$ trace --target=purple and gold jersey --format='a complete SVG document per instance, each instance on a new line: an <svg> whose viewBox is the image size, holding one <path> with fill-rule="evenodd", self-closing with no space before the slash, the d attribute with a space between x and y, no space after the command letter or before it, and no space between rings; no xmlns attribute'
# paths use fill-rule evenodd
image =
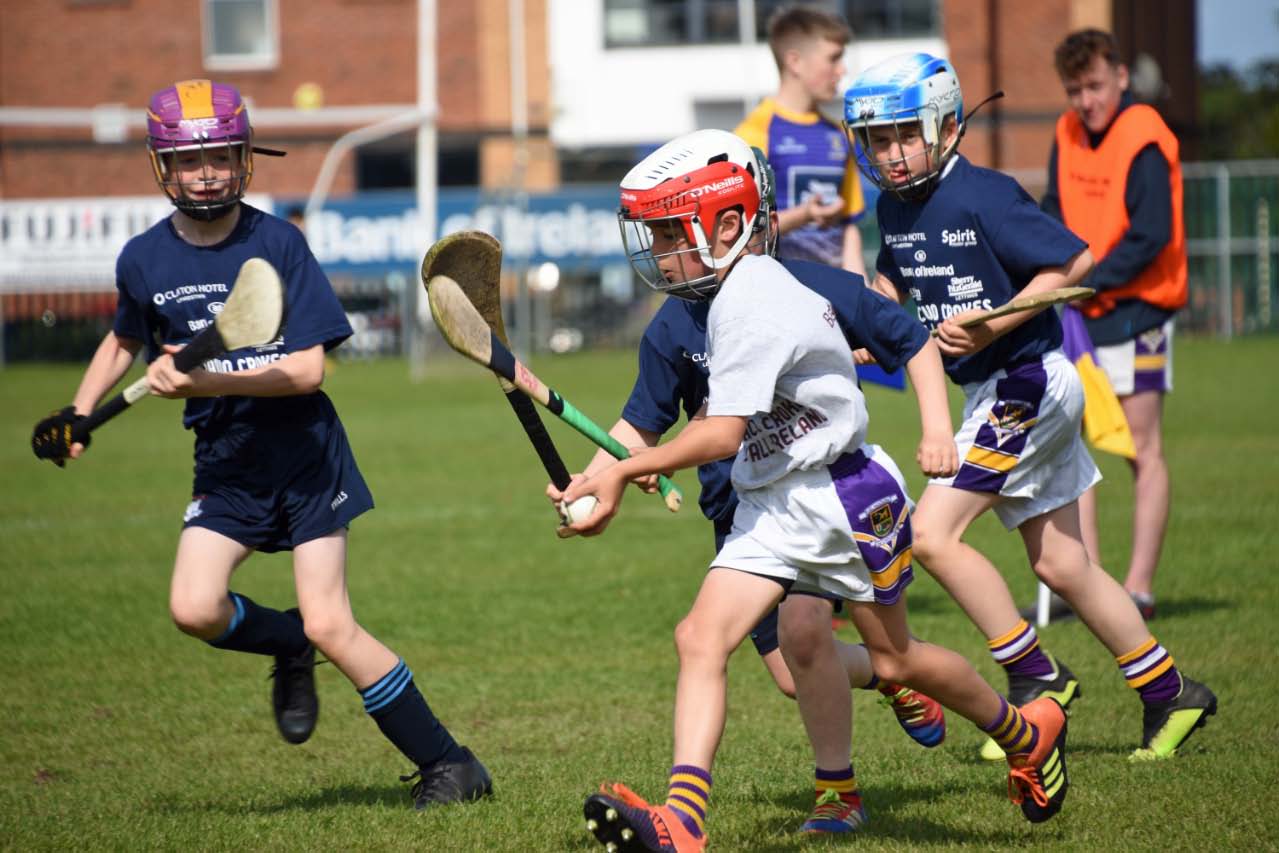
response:
<svg viewBox="0 0 1279 853"><path fill-rule="evenodd" d="M196 247L179 238L168 217L128 242L117 261L118 302L114 328L116 336L145 342L148 362L159 356L161 344L184 345L212 323L226 301L242 263L250 257L262 257L274 264L285 286L285 321L280 337L266 346L241 348L205 362L201 367L212 372L231 372L260 367L291 353L319 345L331 350L353 333L344 311L300 231L294 225L242 203L239 221L229 238L213 247ZM218 431L233 421L295 423L333 409L314 406L309 395L282 397L244 397L188 398L183 423L203 434Z"/></svg>
<svg viewBox="0 0 1279 853"><path fill-rule="evenodd" d="M876 203L882 240L876 267L903 294L913 298L920 321L931 330L947 318L972 309L990 309L1010 300L1043 269L1063 265L1087 246L1059 222L1047 215L1013 179L994 171L974 166L958 155L948 165L935 190L922 202L906 202L885 191ZM948 377L959 384L984 381L997 370L1022 363L1060 347L1062 339L1061 325L1056 312L1046 310L974 354L958 358L942 357Z"/></svg>
<svg viewBox="0 0 1279 853"><path fill-rule="evenodd" d="M844 199L846 219L841 223L825 229L811 224L779 236L778 257L842 266L844 229L864 216L865 210L858 170L848 138L840 127L818 113L793 113L783 109L770 98L765 98L734 132L749 144L762 149L774 170L778 210L784 210L802 204L815 194L828 204L838 198Z"/></svg>

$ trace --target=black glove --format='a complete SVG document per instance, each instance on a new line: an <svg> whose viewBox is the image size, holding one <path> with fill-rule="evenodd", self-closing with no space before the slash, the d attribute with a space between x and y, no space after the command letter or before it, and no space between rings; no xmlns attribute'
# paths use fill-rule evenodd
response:
<svg viewBox="0 0 1279 853"><path fill-rule="evenodd" d="M37 423L32 433L32 448L36 457L50 460L60 467L64 466L73 442L72 435L74 425L87 417L76 413L73 406L67 406ZM90 443L90 438L87 433L79 442L87 448Z"/></svg>

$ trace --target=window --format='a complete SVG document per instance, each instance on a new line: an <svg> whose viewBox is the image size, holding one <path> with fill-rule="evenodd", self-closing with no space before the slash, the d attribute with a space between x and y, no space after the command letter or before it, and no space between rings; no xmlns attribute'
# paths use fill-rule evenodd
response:
<svg viewBox="0 0 1279 853"><path fill-rule="evenodd" d="M810 4L842 15L852 27L855 39L888 39L938 35L940 31L940 18L937 0L827 0ZM767 41L767 23L771 15L780 7L794 5L791 0L755 0L756 20L756 36L759 41Z"/></svg>
<svg viewBox="0 0 1279 853"><path fill-rule="evenodd" d="M843 0L843 13L853 29L855 36L870 39L900 38L936 35L941 30L936 0Z"/></svg>
<svg viewBox="0 0 1279 853"><path fill-rule="evenodd" d="M754 12L756 40L766 42L768 18L781 7L796 5L794 0L725 0L604 0L605 45L609 48L729 43L739 42L739 5ZM850 23L856 38L883 39L934 36L940 32L939 0L810 0L809 5L840 14Z"/></svg>
<svg viewBox="0 0 1279 853"><path fill-rule="evenodd" d="M693 106L694 114L694 125L699 128L717 128L732 130L745 118L749 110L753 105L739 99L729 100L694 100Z"/></svg>
<svg viewBox="0 0 1279 853"><path fill-rule="evenodd" d="M204 0L204 64L207 69L216 71L273 69L278 65L279 51L277 0Z"/></svg>
<svg viewBox="0 0 1279 853"><path fill-rule="evenodd" d="M655 45L664 46L686 44L733 43L739 42L738 19L738 0L605 0L605 45L610 48Z"/></svg>

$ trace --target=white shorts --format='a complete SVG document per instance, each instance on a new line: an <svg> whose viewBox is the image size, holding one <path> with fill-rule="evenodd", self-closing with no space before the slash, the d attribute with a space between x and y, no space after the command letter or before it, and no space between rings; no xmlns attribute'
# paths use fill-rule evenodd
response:
<svg viewBox="0 0 1279 853"><path fill-rule="evenodd" d="M913 508L897 465L876 445L864 445L857 451L844 455L829 466L792 472L766 487L741 491L732 530L711 566L731 568L790 582L792 591L835 596L852 601L893 605L913 578L910 513Z"/></svg>
<svg viewBox="0 0 1279 853"><path fill-rule="evenodd" d="M1173 366L1172 345L1174 321L1170 318L1161 326L1143 332L1131 340L1117 344L1095 347L1098 364L1106 374L1117 396L1126 396L1145 391L1170 392L1172 388L1172 370Z"/></svg>
<svg viewBox="0 0 1279 853"><path fill-rule="evenodd" d="M1070 503L1102 478L1084 444L1080 429L1084 403L1082 386L1074 365L1058 350L1010 370L999 370L984 382L965 385L964 421L955 437L961 463L954 477L932 479L930 483L978 492L997 493L1006 499L996 504L993 511L1009 531L1025 522Z"/></svg>

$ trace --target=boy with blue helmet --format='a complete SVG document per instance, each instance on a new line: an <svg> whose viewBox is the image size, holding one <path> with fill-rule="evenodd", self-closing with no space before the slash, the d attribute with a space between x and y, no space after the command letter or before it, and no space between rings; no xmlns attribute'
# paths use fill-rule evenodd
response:
<svg viewBox="0 0 1279 853"><path fill-rule="evenodd" d="M1035 575L1065 599L1114 656L1127 681L1144 702L1143 737L1137 757L1168 757L1216 710L1216 699L1206 687L1181 676L1170 654L1152 637L1135 605L1119 584L1089 557L1081 539L1078 498L1101 478L1080 437L1083 397L1077 372L1060 351L1062 328L1055 312L1021 312L964 329L963 318L1011 299L1081 282L1093 264L1086 244L1047 214L1010 178L972 165L956 152L966 120L958 80L949 62L922 53L893 58L865 71L845 96L845 126L866 152L866 174L885 190L877 205L882 238L874 287L897 302L913 299L920 322L935 331L948 376L965 390L964 422L956 436L962 462L956 475L932 479L915 510L916 554L986 636L993 657L1007 670L1010 698L1019 702L1048 694L1068 705L1080 691L1072 673L1041 649L1034 628L1021 618L996 567L960 538L977 517L991 509L1008 529L1020 531ZM984 756L1000 757L987 743Z"/></svg>
<svg viewBox="0 0 1279 853"><path fill-rule="evenodd" d="M731 527L688 614L675 631L681 667L676 690L674 759L666 802L652 806L622 783L607 784L584 804L589 830L610 849L701 852L712 780L711 769L726 718L726 661L754 624L790 593L833 594L845 600L877 674L925 692L993 734L1012 757L1009 784L1029 821L1045 821L1059 810L1069 785L1064 762L1065 716L1058 702L1046 697L1019 711L998 695L959 654L912 637L906 617L906 589L912 577L910 504L899 470L883 450L866 442L868 417L853 367L852 346L830 299L799 281L792 269L762 252L773 217L762 201L757 164L733 153L741 140L718 131L699 131L662 146L623 178L619 216L633 265L646 281L665 292L685 293L692 282L711 302L705 317L707 393L683 431L669 442L575 480L562 497L570 502L590 493L600 502L589 518L569 526L579 534L599 534L617 510L627 482L662 471L706 465L733 456L731 480L738 499ZM818 799L803 832L852 832L865 820L849 755L848 694L828 629L811 663L793 661L783 640L815 758ZM899 308L846 278L863 313L852 322L857 343L903 359L918 396L923 429L916 460L926 475L945 476L958 468L939 357L928 337ZM811 722L832 723L841 723L816 732Z"/></svg>

